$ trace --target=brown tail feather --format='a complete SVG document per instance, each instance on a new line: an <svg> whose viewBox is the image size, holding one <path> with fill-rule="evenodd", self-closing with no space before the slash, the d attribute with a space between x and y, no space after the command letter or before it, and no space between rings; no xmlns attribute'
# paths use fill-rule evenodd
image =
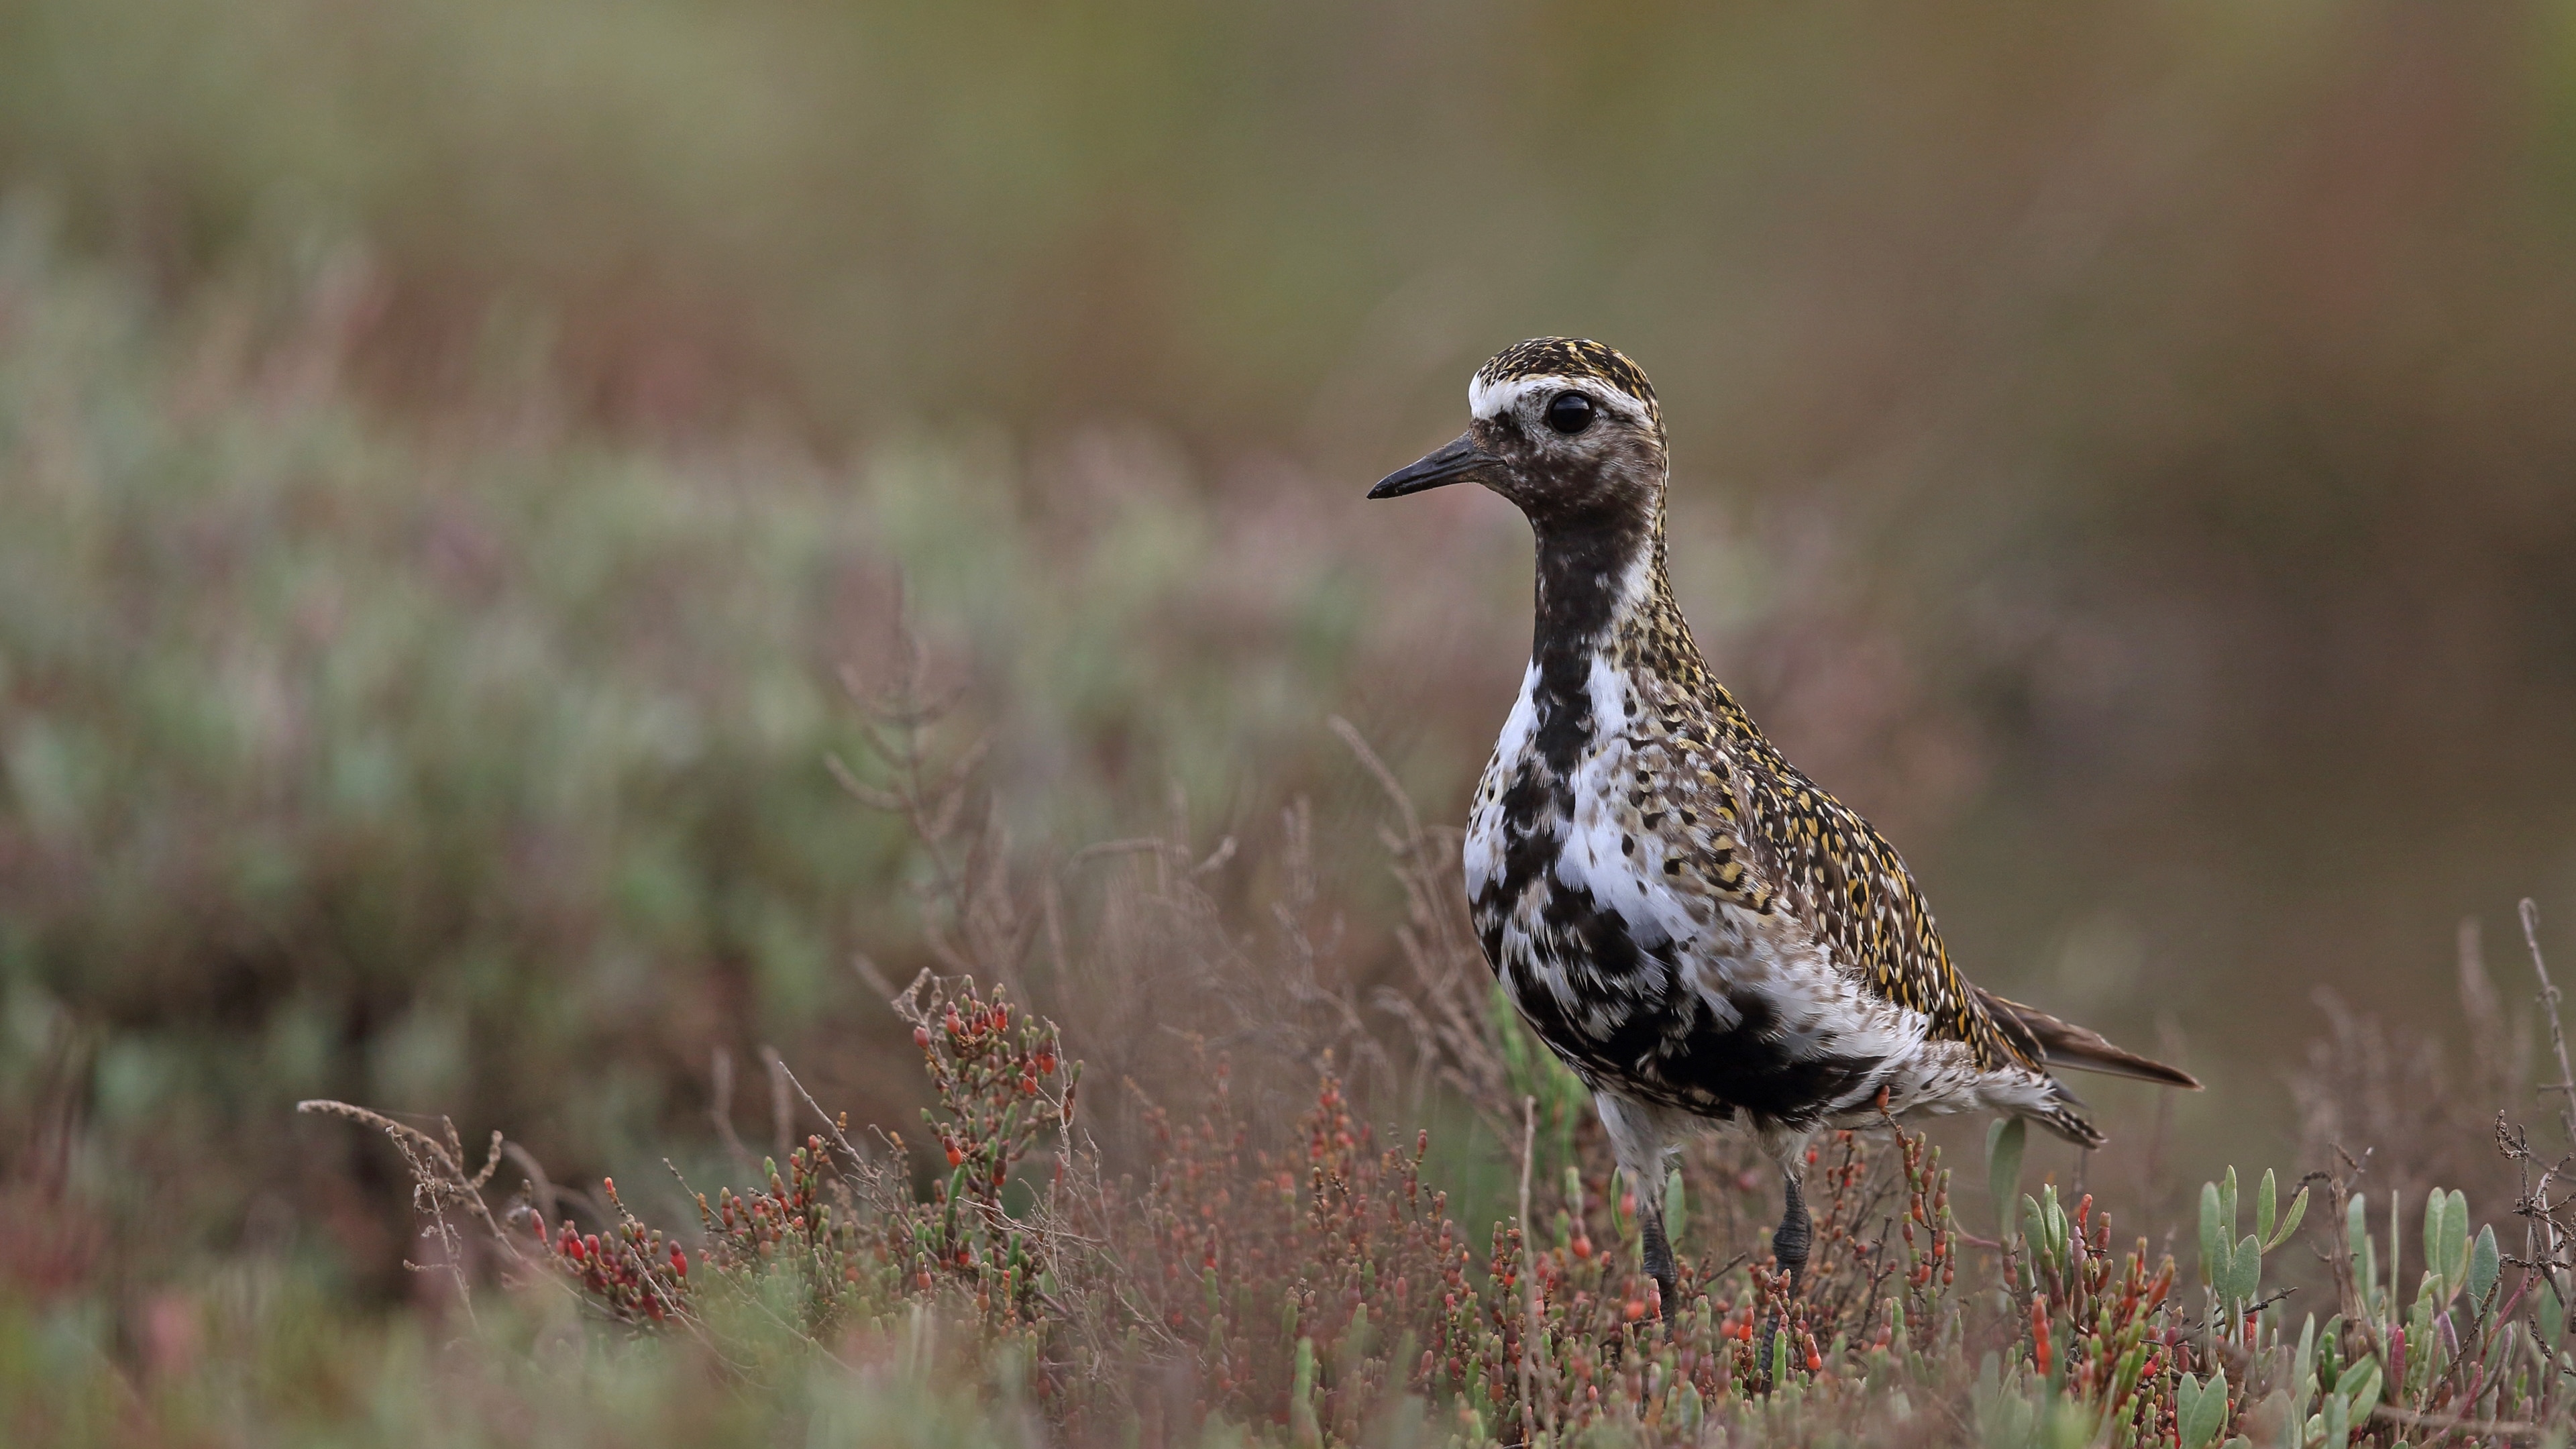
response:
<svg viewBox="0 0 2576 1449"><path fill-rule="evenodd" d="M1990 1011L2017 1024L2038 1046L2048 1065L2121 1076L2197 1091L2203 1085L2188 1073L2117 1047L2093 1031L1977 988L1979 997Z"/></svg>

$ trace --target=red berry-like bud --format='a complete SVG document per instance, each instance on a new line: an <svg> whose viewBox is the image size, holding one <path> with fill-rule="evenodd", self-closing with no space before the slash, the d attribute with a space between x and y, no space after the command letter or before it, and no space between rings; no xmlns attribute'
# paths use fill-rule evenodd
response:
<svg viewBox="0 0 2576 1449"><path fill-rule="evenodd" d="M673 1272L676 1277L685 1278L688 1270L686 1253L675 1243L671 1249L671 1261Z"/></svg>

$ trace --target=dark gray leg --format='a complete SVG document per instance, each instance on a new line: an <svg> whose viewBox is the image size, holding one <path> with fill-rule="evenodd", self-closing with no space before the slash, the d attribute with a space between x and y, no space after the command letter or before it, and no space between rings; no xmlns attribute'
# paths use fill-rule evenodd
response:
<svg viewBox="0 0 2576 1449"><path fill-rule="evenodd" d="M1680 1306L1677 1264L1668 1240L1660 1199L1649 1209L1641 1202L1641 1234L1644 1269L1658 1284L1660 1299L1659 1314L1668 1322Z"/></svg>
<svg viewBox="0 0 2576 1449"><path fill-rule="evenodd" d="M1804 1271L1812 1243L1812 1221L1805 1204L1798 1169L1802 1159L1786 1153L1782 1157L1786 1204L1783 1218L1772 1234L1776 1262L1788 1278L1787 1295L1792 1300L1802 1291ZM1765 1373L1771 1360L1777 1336L1787 1330L1789 1316L1785 1307L1765 1332L1760 1351Z"/></svg>
<svg viewBox="0 0 2576 1449"><path fill-rule="evenodd" d="M1783 1218L1774 1232L1773 1243L1776 1258L1780 1266L1789 1276L1793 1295L1801 1285L1812 1242L1812 1220L1804 1203L1800 1180L1796 1171L1784 1169L1786 1206Z"/></svg>
<svg viewBox="0 0 2576 1449"><path fill-rule="evenodd" d="M1678 1274L1664 1219L1664 1190L1668 1168L1667 1153L1678 1132L1675 1114L1604 1092L1596 1093L1596 1104L1613 1144L1617 1160L1636 1199L1644 1270L1655 1280L1661 1297L1660 1314L1668 1321L1679 1308Z"/></svg>

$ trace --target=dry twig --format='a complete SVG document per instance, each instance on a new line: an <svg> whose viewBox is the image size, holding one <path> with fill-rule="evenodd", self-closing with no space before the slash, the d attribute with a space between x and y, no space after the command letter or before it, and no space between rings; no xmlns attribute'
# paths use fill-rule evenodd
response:
<svg viewBox="0 0 2576 1449"><path fill-rule="evenodd" d="M503 1133L493 1131L486 1163L471 1175L465 1170L463 1148L451 1120L442 1118L446 1141L369 1109L332 1099L311 1099L297 1103L298 1113L338 1116L378 1129L403 1153L413 1178L415 1206L431 1214L433 1231L441 1243L448 1268L470 1320L474 1314L470 1281L465 1270L465 1243L446 1213L451 1205L465 1209L514 1263L525 1262L519 1248L495 1217L482 1193L505 1156ZM426 1271L421 1265L405 1263L415 1271Z"/></svg>

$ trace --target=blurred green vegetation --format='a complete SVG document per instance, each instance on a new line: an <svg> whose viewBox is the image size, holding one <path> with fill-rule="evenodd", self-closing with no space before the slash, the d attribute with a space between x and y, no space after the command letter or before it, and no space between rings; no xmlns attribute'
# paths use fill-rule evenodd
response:
<svg viewBox="0 0 2576 1449"><path fill-rule="evenodd" d="M44 1111L68 1111L102 1150L74 1157L84 1190L189 1242L250 1234L259 1201L331 1207L360 1247L382 1202L344 1200L352 1163L284 1115L298 1097L328 1094L509 1128L558 1164L588 1171L707 1136L713 1053L744 1063L746 1120L762 1111L755 1050L774 1042L835 1098L885 1106L916 1091L886 1012L847 964L863 948L906 970L918 958L903 828L831 786L828 754L866 765L851 699L893 681L902 583L962 702L956 729L1004 732L989 772L1034 839L1113 834L1131 756L1183 793L1245 787L1250 750L1271 794L1326 775L1314 704L1349 665L1357 595L1328 551L1313 547L1223 579L1204 568L1228 515L1181 504L1186 479L1115 437L1082 444L1046 476L1098 485L1062 528L1032 527L1006 455L898 442L843 470L753 446L680 455L572 435L530 396L432 430L375 416L343 383L347 327L331 265L284 294L223 291L172 314L115 274L54 259L21 212L0 283L0 740L7 784L0 833L0 1080L18 1132L41 1137Z"/></svg>
<svg viewBox="0 0 2576 1449"><path fill-rule="evenodd" d="M838 999L860 881L886 876L901 853L887 829L823 789L820 756L836 742L827 663L864 571L860 503L813 480L748 499L714 468L698 474L629 451L581 446L442 449L370 425L335 388L328 313L283 319L215 305L178 341L129 285L51 265L24 235L0 291L0 445L10 526L0 537L0 711L9 801L0 949L9 1078L70 1071L117 1154L94 1164L105 1196L166 1214L173 1183L230 1215L309 1176L278 1117L298 1096L339 1092L472 1117L547 1101L558 1129L611 1144L673 1110L670 1084L726 1029L780 1037ZM256 348L244 336L272 324L292 335Z"/></svg>
<svg viewBox="0 0 2576 1449"><path fill-rule="evenodd" d="M2216 1085L2137 1166L2175 1179L2272 1148L2279 1069L2319 988L2446 1022L2451 923L2535 894L2558 920L2576 909L2576 191L2576 30L2557 7L1890 6L919 4L0 0L0 1091L12 1171L60 1172L172 1252L273 1240L314 1222L384 1286L399 1188L339 1136L292 1127L285 1105L317 1091L508 1128L569 1173L705 1137L711 1055L778 1044L828 1099L871 1111L912 1089L849 955L913 962L898 833L832 791L821 759L853 744L836 672L884 677L898 598L996 745L987 778L1025 845L1060 851L1180 813L1197 839L1268 839L1285 802L1312 796L1356 975L1384 965L1371 794L1320 726L1343 712L1385 750L1433 820L1454 818L1521 667L1528 573L1519 522L1485 497L1363 508L1364 484L1456 430L1466 372L1500 343L1557 330L1615 341L1657 378L1675 434L1679 584L1719 668L1792 754L1901 842L1978 980L2174 1051ZM2147 1108L2110 1087L2113 1118L2144 1135Z"/></svg>
<svg viewBox="0 0 2576 1449"><path fill-rule="evenodd" d="M356 1313L338 1283L254 1260L186 1290L153 1297L136 1316L134 1341L120 1341L119 1325L92 1306L0 1298L0 1428L16 1443L77 1447L210 1444L309 1445L521 1445L862 1443L920 1449L1007 1442L1024 1408L921 1373L850 1374L748 1312L723 1322L724 1350L683 1338L621 1339L584 1320L568 1294L540 1292L485 1299L476 1321ZM767 1371L746 1386L747 1362Z"/></svg>

